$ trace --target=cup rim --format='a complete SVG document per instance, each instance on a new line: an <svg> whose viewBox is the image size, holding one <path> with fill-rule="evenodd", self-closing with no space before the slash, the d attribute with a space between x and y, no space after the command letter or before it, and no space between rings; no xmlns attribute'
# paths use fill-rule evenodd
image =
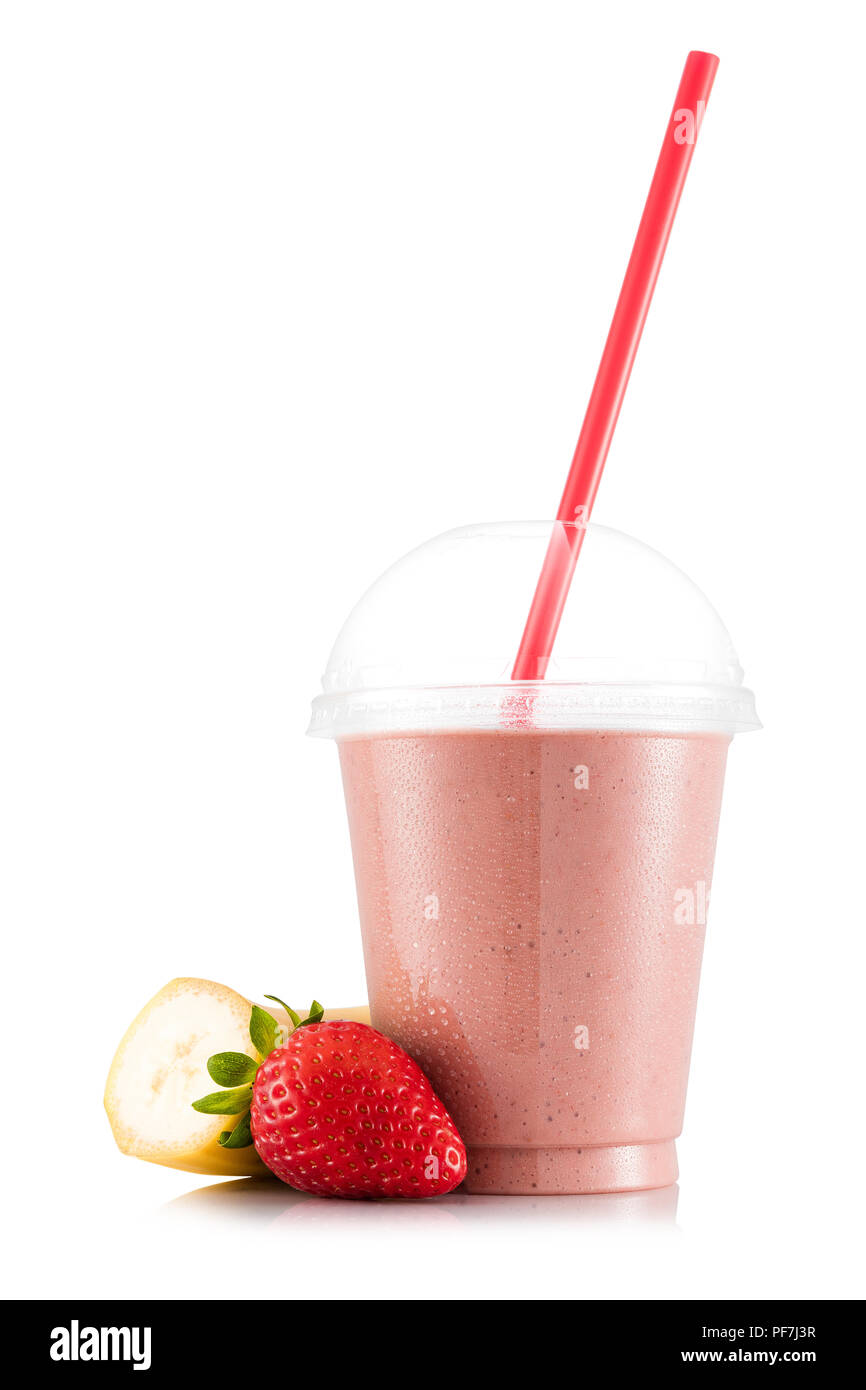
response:
<svg viewBox="0 0 866 1390"><path fill-rule="evenodd" d="M761 728L752 691L740 685L574 682L541 680L470 685L388 687L322 694L313 699L309 736L325 738L359 737L392 733L605 731L661 733L714 733L732 735Z"/></svg>

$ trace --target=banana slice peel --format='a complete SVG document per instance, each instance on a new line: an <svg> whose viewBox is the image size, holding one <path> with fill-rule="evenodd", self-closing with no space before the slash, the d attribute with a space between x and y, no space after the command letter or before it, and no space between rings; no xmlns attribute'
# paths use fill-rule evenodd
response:
<svg viewBox="0 0 866 1390"><path fill-rule="evenodd" d="M241 1052L258 1059L249 1035L251 1002L226 986L203 979L181 978L171 981L150 1000L132 1022L116 1051L107 1080L103 1101L115 1140L122 1153L151 1162L195 1173L222 1176L260 1176L268 1172L252 1147L231 1150L218 1145L218 1134L233 1123L224 1117L207 1115L192 1110L192 1102L215 1088L205 1065L212 1054L225 1051ZM349 1019L370 1023L367 1005L350 1008L326 1010L324 1019ZM292 1028L284 1011L268 1003L267 1009L282 1024Z"/></svg>

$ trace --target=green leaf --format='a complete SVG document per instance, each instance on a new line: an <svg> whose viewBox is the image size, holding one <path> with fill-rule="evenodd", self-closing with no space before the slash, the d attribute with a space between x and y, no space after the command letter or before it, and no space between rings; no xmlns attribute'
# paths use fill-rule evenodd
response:
<svg viewBox="0 0 866 1390"><path fill-rule="evenodd" d="M324 1014L324 1007L317 1001L313 999L308 1017L297 1025L302 1027L307 1025L320 1022Z"/></svg>
<svg viewBox="0 0 866 1390"><path fill-rule="evenodd" d="M225 1052L213 1055L207 1062L207 1070L213 1081L223 1087L235 1087L252 1082L258 1069L255 1061L247 1055L233 1052Z"/></svg>
<svg viewBox="0 0 866 1390"><path fill-rule="evenodd" d="M208 1095L197 1101L192 1103L192 1108L201 1113L221 1115L233 1115L240 1114L250 1106L252 1095L252 1087L248 1085L232 1089L219 1091Z"/></svg>
<svg viewBox="0 0 866 1390"><path fill-rule="evenodd" d="M294 1028L300 1026L301 1021L299 1015L282 1000L277 997L265 994L265 997L279 1004L285 1010L292 1022Z"/></svg>
<svg viewBox="0 0 866 1390"><path fill-rule="evenodd" d="M264 1058L282 1042L282 1032L279 1025L272 1015L253 1003L250 1022L250 1037L258 1053Z"/></svg>
<svg viewBox="0 0 866 1390"><path fill-rule="evenodd" d="M222 1147L230 1149L244 1148L250 1146L253 1142L250 1123L250 1115L248 1111L238 1122L232 1130L223 1131L218 1138L218 1142Z"/></svg>

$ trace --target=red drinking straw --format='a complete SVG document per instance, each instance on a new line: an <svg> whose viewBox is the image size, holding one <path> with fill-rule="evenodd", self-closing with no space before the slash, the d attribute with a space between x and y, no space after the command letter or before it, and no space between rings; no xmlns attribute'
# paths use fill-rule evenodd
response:
<svg viewBox="0 0 866 1390"><path fill-rule="evenodd" d="M574 524L555 527L541 571L512 674L512 680L532 680L544 678L588 522L692 156L695 140L720 60L712 54L692 50L688 55L618 300L557 515L557 520Z"/></svg>

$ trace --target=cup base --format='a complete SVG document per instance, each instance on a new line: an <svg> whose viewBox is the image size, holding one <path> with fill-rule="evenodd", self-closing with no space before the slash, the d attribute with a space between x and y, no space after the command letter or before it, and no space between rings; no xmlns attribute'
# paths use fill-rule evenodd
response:
<svg viewBox="0 0 866 1390"><path fill-rule="evenodd" d="M508 1195L538 1195L608 1193L661 1188L677 1182L678 1170L675 1142L671 1139L657 1142L599 1147L514 1147L488 1146L468 1148L468 1172L462 1189L469 1194Z"/></svg>

